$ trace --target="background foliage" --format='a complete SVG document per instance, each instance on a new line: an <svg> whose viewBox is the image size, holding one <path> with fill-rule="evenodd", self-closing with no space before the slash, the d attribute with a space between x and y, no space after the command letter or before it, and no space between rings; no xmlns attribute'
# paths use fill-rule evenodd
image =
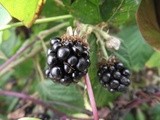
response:
<svg viewBox="0 0 160 120"><path fill-rule="evenodd" d="M27 95L32 96L43 101L44 102L49 103L57 110L66 114L64 114L59 116L56 112L53 115L49 110L48 113L54 118L58 117L63 117L67 115L74 116L81 118L87 117L89 118L92 116L87 111L91 111L83 80L78 85L65 86L59 85L45 78L44 74L46 59L46 48L50 37L57 36L64 34L67 26L74 26L75 20L85 24L96 26L100 26L105 24L105 31L109 30L109 34L116 36L121 39L122 44L118 51L108 51L108 53L114 53L132 72L132 84L128 91L125 95L118 93L111 93L104 89L99 83L97 76L97 65L99 61L98 53L100 52L100 46L97 44L95 35L91 34L88 39L90 47L90 53L91 65L89 69L89 73L100 117L104 119L108 118L116 111L115 115L112 119L139 120L145 120L149 115L149 119L158 120L160 117L158 113L160 108L159 104L157 105L157 99L151 104L147 103L144 105L134 102L134 96L139 97L145 97L137 94L137 92L140 93L144 92L148 101L147 94L155 95L154 91L159 88L159 69L160 65L159 40L159 17L158 6L160 2L147 0L69 0L30 0L32 1L24 0L0 0L0 78L0 95L3 95L3 91L10 91L20 93L27 93ZM9 119L14 112L18 109L23 109L17 107L23 100L16 97L11 97L12 95L7 96L0 96L0 119ZM41 33L57 25L61 25L51 32L44 36ZM127 109L121 109L117 106L118 112L116 110L116 105L121 102L125 103ZM5 62L12 57L13 56L16 58L5 65ZM27 49L21 50L27 45L28 45ZM34 21L37 19L41 19L41 21ZM43 38L38 40L37 37ZM160 94L156 93L157 97ZM149 89L149 92L145 92ZM22 106L26 104L24 102ZM132 107L135 103L137 104Z"/></svg>

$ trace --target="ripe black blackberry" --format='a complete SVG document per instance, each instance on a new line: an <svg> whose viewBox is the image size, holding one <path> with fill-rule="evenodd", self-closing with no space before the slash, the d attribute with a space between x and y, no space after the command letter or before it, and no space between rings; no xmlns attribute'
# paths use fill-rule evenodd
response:
<svg viewBox="0 0 160 120"><path fill-rule="evenodd" d="M121 92L126 91L127 88L130 84L130 78L129 80L130 75L130 71L124 67L123 63L119 62L115 57L110 58L107 62L108 63L102 63L102 64L99 69L98 71L98 75L100 83L105 87L108 88L109 91L114 92L112 91L117 91Z"/></svg>
<svg viewBox="0 0 160 120"><path fill-rule="evenodd" d="M67 85L73 82L78 82L87 72L88 68L90 64L89 54L89 50L87 45L81 37L75 36L68 36L66 35L60 38L55 38L51 39L50 46L47 53L47 61L48 67L45 73L47 77L51 79L55 82L56 82Z"/></svg>

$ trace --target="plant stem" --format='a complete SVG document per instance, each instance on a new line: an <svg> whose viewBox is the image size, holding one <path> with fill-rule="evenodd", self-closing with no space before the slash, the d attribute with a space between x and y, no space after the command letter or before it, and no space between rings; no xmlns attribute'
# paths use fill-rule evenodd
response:
<svg viewBox="0 0 160 120"><path fill-rule="evenodd" d="M64 19L72 18L72 16L70 15L61 15L63 16L58 16L54 17L46 18L39 19L34 22L34 24L38 24L42 23L51 22ZM10 24L5 26L1 28L0 27L0 31L7 29L9 29L13 27L16 27L23 26L23 23L22 22L18 22L16 23Z"/></svg>
<svg viewBox="0 0 160 120"><path fill-rule="evenodd" d="M96 31L95 34L97 38L98 42L100 42L100 44L101 50L105 58L108 60L108 55L105 47L105 43L104 42L100 36Z"/></svg>
<svg viewBox="0 0 160 120"><path fill-rule="evenodd" d="M65 114L59 111L58 111L55 109L50 105L38 99L35 99L35 98L23 93L21 93L10 91L0 90L0 95L12 96L23 99L23 100L27 100L31 101L35 104L38 104L47 108L60 115L65 115Z"/></svg>
<svg viewBox="0 0 160 120"><path fill-rule="evenodd" d="M108 60L108 55L103 41L101 39L100 41L101 49L106 59Z"/></svg>
<svg viewBox="0 0 160 120"><path fill-rule="evenodd" d="M23 56L20 58L14 61L13 63L11 62L12 63L8 65L0 72L0 76L2 76L10 70L16 66L22 63L30 58L31 58L38 54L38 52L42 51L42 46L40 47L36 47L34 51L33 49L32 52L24 56ZM45 43L48 44L50 43Z"/></svg>
<svg viewBox="0 0 160 120"><path fill-rule="evenodd" d="M42 106L50 110L54 113L56 113L61 116L66 116L66 118L80 120L92 120L90 119L83 118L81 119L82 118L77 118L70 116L69 116L62 112L57 110L54 108L49 104L39 99L37 99L26 94L22 93L15 92L11 91L0 90L0 95L11 96L12 96L23 99L23 100L27 100L31 101L35 104L41 105Z"/></svg>
<svg viewBox="0 0 160 120"><path fill-rule="evenodd" d="M32 41L26 45L19 49L19 51L10 58L3 64L0 66L0 74L3 69L4 69L14 61L29 48L32 46L33 46L34 43L39 40L43 38L43 39L49 35L50 34L70 24L67 22L64 23L62 23L56 26L53 26L55 27L48 29L50 30L45 30L41 32L36 36L35 36L33 41Z"/></svg>
<svg viewBox="0 0 160 120"><path fill-rule="evenodd" d="M92 88L90 81L90 79L88 73L87 73L85 77L85 82L87 87L87 91L89 96L90 103L92 108L94 119L95 120L99 120L98 113L95 100L94 97L93 91Z"/></svg>

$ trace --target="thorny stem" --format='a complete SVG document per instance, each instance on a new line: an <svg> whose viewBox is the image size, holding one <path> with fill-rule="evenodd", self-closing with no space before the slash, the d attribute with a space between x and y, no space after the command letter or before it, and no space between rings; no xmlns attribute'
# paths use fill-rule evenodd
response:
<svg viewBox="0 0 160 120"><path fill-rule="evenodd" d="M69 116L62 112L57 110L54 108L49 104L48 104L45 102L39 99L37 99L26 94L22 93L15 92L11 91L0 90L0 95L11 96L12 96L23 99L23 100L27 100L31 101L35 104L37 104L49 109L50 110L54 113L56 113L61 116L66 116L66 118L80 120L91 120L89 119L84 119L86 118L80 119L82 118L77 118L70 116Z"/></svg>
<svg viewBox="0 0 160 120"><path fill-rule="evenodd" d="M35 35L34 40L29 43L21 48L20 49L19 51L10 58L3 64L0 66L0 74L3 69L4 69L14 61L29 48L32 46L33 46L33 44L37 41L41 39L43 39L53 32L54 32L68 25L70 23L66 22L64 23L62 23L48 30L45 30L41 32L36 36Z"/></svg>
<svg viewBox="0 0 160 120"><path fill-rule="evenodd" d="M92 108L94 119L95 120L99 120L98 113L95 100L92 88L90 81L90 79L88 73L87 73L85 77L84 77L87 88L87 90L89 97L90 103Z"/></svg>
<svg viewBox="0 0 160 120"><path fill-rule="evenodd" d="M36 20L34 24L38 24L42 23L51 22L64 19L72 18L72 16L70 15L63 15L61 16L52 17L48 18L44 18ZM22 22L18 22L16 23L12 23L14 24L7 25L1 28L0 27L0 31L14 27L24 26L23 25L23 23Z"/></svg>

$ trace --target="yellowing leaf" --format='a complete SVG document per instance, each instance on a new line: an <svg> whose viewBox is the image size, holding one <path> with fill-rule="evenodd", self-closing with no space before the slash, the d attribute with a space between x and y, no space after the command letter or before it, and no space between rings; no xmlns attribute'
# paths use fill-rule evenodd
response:
<svg viewBox="0 0 160 120"><path fill-rule="evenodd" d="M0 0L0 2L8 11L11 15L12 16L23 22L26 27L30 27L38 16L45 2L45 0Z"/></svg>
<svg viewBox="0 0 160 120"><path fill-rule="evenodd" d="M146 66L151 68L154 67L160 67L160 52L156 51L151 57L147 63L146 62Z"/></svg>
<svg viewBox="0 0 160 120"><path fill-rule="evenodd" d="M141 32L146 41L152 46L157 49L160 50L160 29L158 23L158 18L157 20L158 16L157 18L159 12L158 9L160 9L160 8L156 8L155 5L154 0L142 0L138 10L137 13L137 22L139 26ZM157 3L160 5L160 2ZM157 4L156 6L158 6Z"/></svg>

